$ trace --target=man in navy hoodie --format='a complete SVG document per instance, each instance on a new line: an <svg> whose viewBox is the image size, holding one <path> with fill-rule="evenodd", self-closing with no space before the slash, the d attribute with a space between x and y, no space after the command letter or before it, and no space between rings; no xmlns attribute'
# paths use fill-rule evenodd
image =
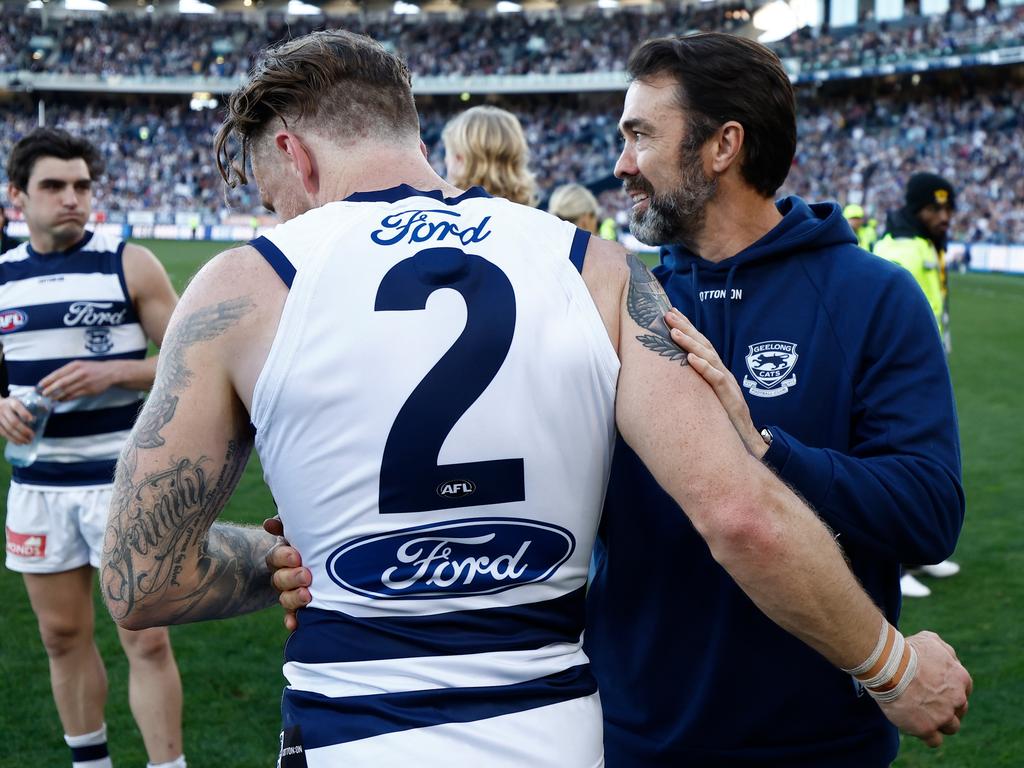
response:
<svg viewBox="0 0 1024 768"><path fill-rule="evenodd" d="M748 449L808 500L835 534L858 578L893 623L899 618L901 562L939 562L953 551L962 523L964 506L954 402L943 350L927 303L907 271L862 251L836 203L808 204L795 196L773 202L796 152L795 103L789 80L775 55L756 43L718 33L647 41L633 53L629 65L631 80L620 125L625 144L615 170L634 200L630 229L643 242L666 245L656 274L681 316L672 321L675 341L690 352L689 361L715 389ZM621 439L616 451L599 544L596 574L588 596L586 647L599 682L605 717L606 760L609 768L784 766L788 768L872 768L890 765L898 750L898 733L857 683L765 617L713 559L706 544Z"/></svg>

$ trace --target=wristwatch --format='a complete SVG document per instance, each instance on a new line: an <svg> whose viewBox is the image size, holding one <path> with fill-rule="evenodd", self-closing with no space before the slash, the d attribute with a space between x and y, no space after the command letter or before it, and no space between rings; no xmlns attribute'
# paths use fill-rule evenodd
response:
<svg viewBox="0 0 1024 768"><path fill-rule="evenodd" d="M760 430L760 434L766 445L770 447L773 441L773 435L768 427L765 427Z"/></svg>

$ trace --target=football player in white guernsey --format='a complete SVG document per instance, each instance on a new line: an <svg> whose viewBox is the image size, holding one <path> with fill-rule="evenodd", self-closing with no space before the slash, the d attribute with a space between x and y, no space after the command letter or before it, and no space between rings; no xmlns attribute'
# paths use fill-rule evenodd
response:
<svg viewBox="0 0 1024 768"><path fill-rule="evenodd" d="M263 531L214 522L237 483L254 440L288 535L312 572L311 597L286 650L280 766L537 766L587 768L603 764L600 705L580 642L583 592L616 426L704 536L716 558L769 616L834 662L897 694L885 712L915 735L953 728L970 679L937 635L906 645L858 586L830 534L807 507L745 449L714 394L668 339L665 295L643 263L547 214L449 185L432 170L422 150L408 69L368 37L323 30L269 50L233 98L217 141L219 166L242 176L249 160L264 203L285 222L252 244L221 253L195 277L172 319L154 390L120 459L102 566L103 597L118 624L134 628L232 616L274 603L269 564L281 542ZM228 148L233 137L242 151L237 163Z"/></svg>
<svg viewBox="0 0 1024 768"><path fill-rule="evenodd" d="M109 767L104 716L107 686L103 662L94 641L93 576L99 560L116 459L155 374L156 357L146 357L148 341L160 344L177 298L164 269L149 250L85 228L91 212L93 184L104 168L94 146L61 130L40 128L23 137L13 148L8 161L9 195L29 226L29 240L0 257L0 308L6 321L0 337L12 396L0 399L0 435L16 445L30 442L32 417L18 398L36 388L56 402L40 442L37 459L27 466L14 468L6 515L7 567L22 574L49 660L52 691L74 766ZM152 765L183 767L181 724L182 687L166 629L118 630L129 664L129 699Z"/></svg>

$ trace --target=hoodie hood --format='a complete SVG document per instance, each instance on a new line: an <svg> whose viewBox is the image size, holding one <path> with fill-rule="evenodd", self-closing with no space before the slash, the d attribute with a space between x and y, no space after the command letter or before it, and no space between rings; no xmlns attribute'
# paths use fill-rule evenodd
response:
<svg viewBox="0 0 1024 768"><path fill-rule="evenodd" d="M779 223L761 238L737 254L719 262L705 260L682 245L665 246L660 251L662 266L655 270L655 274L662 282L673 273L690 275L688 282L694 305L694 314L690 319L699 331L704 332L706 326L703 306L699 299L702 280L701 274L714 282L724 273L724 331L725 347L719 351L725 359L731 359L733 339L733 285L737 271L751 265L790 255L796 252L805 253L846 245L857 245L857 239L837 202L828 202L809 205L799 197L791 196L776 202L776 206L783 217Z"/></svg>
<svg viewBox="0 0 1024 768"><path fill-rule="evenodd" d="M896 238L912 238L919 237L932 242L937 248L944 249L946 243L934 241L925 229L916 215L906 207L890 211L887 218L886 234Z"/></svg>
<svg viewBox="0 0 1024 768"><path fill-rule="evenodd" d="M693 266L702 271L728 271L749 263L766 260L798 250L805 252L847 244L856 245L857 239L837 203L826 202L809 205L799 197L791 196L777 201L776 205L783 218L776 226L757 241L734 256L717 263L705 260L682 245L663 246L660 252L662 264L667 268L679 272L690 272Z"/></svg>

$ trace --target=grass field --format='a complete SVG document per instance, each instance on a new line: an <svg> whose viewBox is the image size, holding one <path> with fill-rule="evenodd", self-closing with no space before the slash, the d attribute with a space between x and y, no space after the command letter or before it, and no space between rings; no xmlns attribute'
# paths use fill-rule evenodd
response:
<svg viewBox="0 0 1024 768"><path fill-rule="evenodd" d="M1024 765L1024 738L1020 727L1024 690L1024 555L1020 534L1024 495L1024 455L1020 388L1024 367L1024 279L982 275L953 276L955 351L951 362L960 413L969 514L957 555L964 571L954 579L930 582L934 596L905 605L903 629L934 628L956 647L974 677L976 688L963 732L938 750L928 750L913 740L906 740L897 767L1018 768ZM238 619L171 629L184 684L186 753L192 768L253 768L273 765L277 748L281 651L285 636L277 610ZM68 765L68 755L49 690L47 665L20 576L0 568L0 591L8 596L0 630L0 768ZM97 596L98 640L108 668L110 691L107 713L112 755L118 766L143 766L147 758L127 705L126 665L114 631ZM253 461L223 517L257 524L273 509ZM150 243L145 243L161 257L179 290L217 246L203 243ZM0 466L0 487L6 487L7 465Z"/></svg>

